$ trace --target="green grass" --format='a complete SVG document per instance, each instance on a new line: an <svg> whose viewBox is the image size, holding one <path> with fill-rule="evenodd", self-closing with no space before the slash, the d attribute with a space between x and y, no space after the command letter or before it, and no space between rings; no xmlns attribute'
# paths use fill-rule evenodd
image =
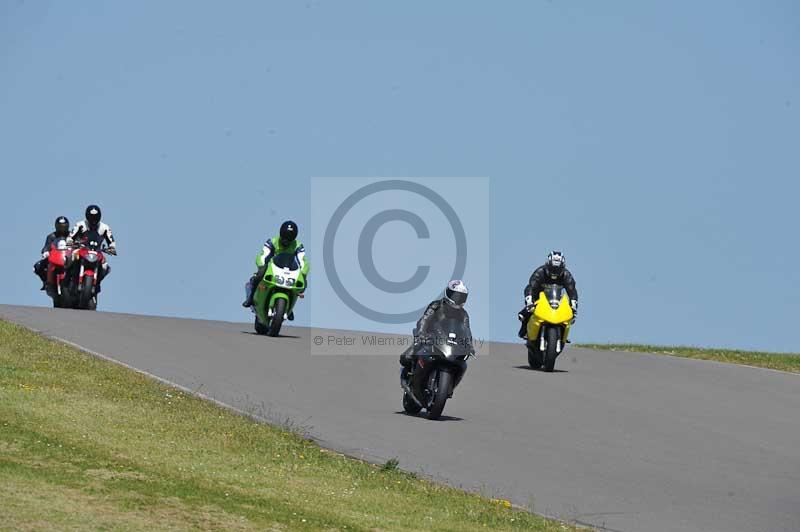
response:
<svg viewBox="0 0 800 532"><path fill-rule="evenodd" d="M382 467L351 459L322 448L296 434L240 416L120 366L90 356L0 320L0 530L189 530L452 530L518 530L557 531L576 529L511 507L507 501L491 500L419 479L398 469L397 460L390 460Z"/></svg>
<svg viewBox="0 0 800 532"><path fill-rule="evenodd" d="M617 351L665 354L682 357L717 361L772 369L790 372L800 373L800 353L780 353L758 352L710 348L678 347L659 346L635 344L580 344L579 347Z"/></svg>

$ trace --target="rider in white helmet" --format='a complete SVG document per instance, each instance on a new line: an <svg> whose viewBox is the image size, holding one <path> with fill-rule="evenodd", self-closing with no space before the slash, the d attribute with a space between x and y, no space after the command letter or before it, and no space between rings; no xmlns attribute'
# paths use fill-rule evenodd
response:
<svg viewBox="0 0 800 532"><path fill-rule="evenodd" d="M101 221L102 213L99 206L93 204L86 207L85 214L85 220L78 221L70 233L70 238L76 242L86 242L90 235L96 235L99 239L98 244L104 241L107 245L106 252L111 254L116 255L116 242L110 227L105 223ZM103 279L110 273L111 269L107 261L104 259L101 267L98 272L96 290L100 294Z"/></svg>
<svg viewBox="0 0 800 532"><path fill-rule="evenodd" d="M446 287L443 298L434 300L430 303L417 323L414 333L414 343L400 355L400 363L404 369L404 377L414 366L417 356L417 352L420 347L430 340L430 334L429 327L441 319L454 318L462 320L465 326L465 330L469 330L469 317L464 307L468 297L468 287L460 280L451 280Z"/></svg>

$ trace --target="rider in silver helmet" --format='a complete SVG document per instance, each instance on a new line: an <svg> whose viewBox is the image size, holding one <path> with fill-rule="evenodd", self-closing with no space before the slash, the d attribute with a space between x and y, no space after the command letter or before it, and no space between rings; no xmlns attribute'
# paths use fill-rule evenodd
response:
<svg viewBox="0 0 800 532"><path fill-rule="evenodd" d="M401 354L399 362L404 369L403 374L405 378L416 362L418 350L430 339L430 327L441 319L452 318L462 320L466 330L469 330L469 317L464 307L468 297L468 287L460 280L451 280L445 289L443 297L435 300L430 303L417 323L414 333L414 343Z"/></svg>

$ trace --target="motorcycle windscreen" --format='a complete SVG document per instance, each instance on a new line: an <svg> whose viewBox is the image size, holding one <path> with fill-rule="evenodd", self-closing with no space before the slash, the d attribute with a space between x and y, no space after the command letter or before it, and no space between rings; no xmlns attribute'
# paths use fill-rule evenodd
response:
<svg viewBox="0 0 800 532"><path fill-rule="evenodd" d="M544 293L545 297L550 305L554 310L559 308L564 293L564 289L561 285L553 284L544 285L542 291Z"/></svg>
<svg viewBox="0 0 800 532"><path fill-rule="evenodd" d="M83 243L88 249L96 251L100 249L102 244L103 240L97 231L92 230L86 233Z"/></svg>
<svg viewBox="0 0 800 532"><path fill-rule="evenodd" d="M432 324L429 329L433 337L434 346L447 358L464 358L469 355L472 347L472 336L469 328L462 319L456 318L449 318L443 317Z"/></svg>
<svg viewBox="0 0 800 532"><path fill-rule="evenodd" d="M274 266L281 268L285 268L294 271L299 269L300 265L295 254L291 253L281 253L272 257L272 262Z"/></svg>

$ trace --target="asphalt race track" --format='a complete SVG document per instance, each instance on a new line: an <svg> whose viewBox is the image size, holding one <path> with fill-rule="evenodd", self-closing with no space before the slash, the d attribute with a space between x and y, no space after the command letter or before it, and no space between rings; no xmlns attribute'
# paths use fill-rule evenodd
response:
<svg viewBox="0 0 800 532"><path fill-rule="evenodd" d="M528 370L522 345L492 344L490 354L472 361L466 377L446 406L442 422L402 414L396 350L391 356L311 356L312 336L328 332L297 328L284 330L289 336L275 339L251 334L253 325L245 324L0 305L0 317L70 342L239 408L276 420L287 419L305 428L323 445L376 462L398 457L401 467L495 497L504 497L538 512L614 531L670 531L771 532L800 530L800 376L766 370L656 355L604 352L570 348L558 359L556 374Z"/></svg>

